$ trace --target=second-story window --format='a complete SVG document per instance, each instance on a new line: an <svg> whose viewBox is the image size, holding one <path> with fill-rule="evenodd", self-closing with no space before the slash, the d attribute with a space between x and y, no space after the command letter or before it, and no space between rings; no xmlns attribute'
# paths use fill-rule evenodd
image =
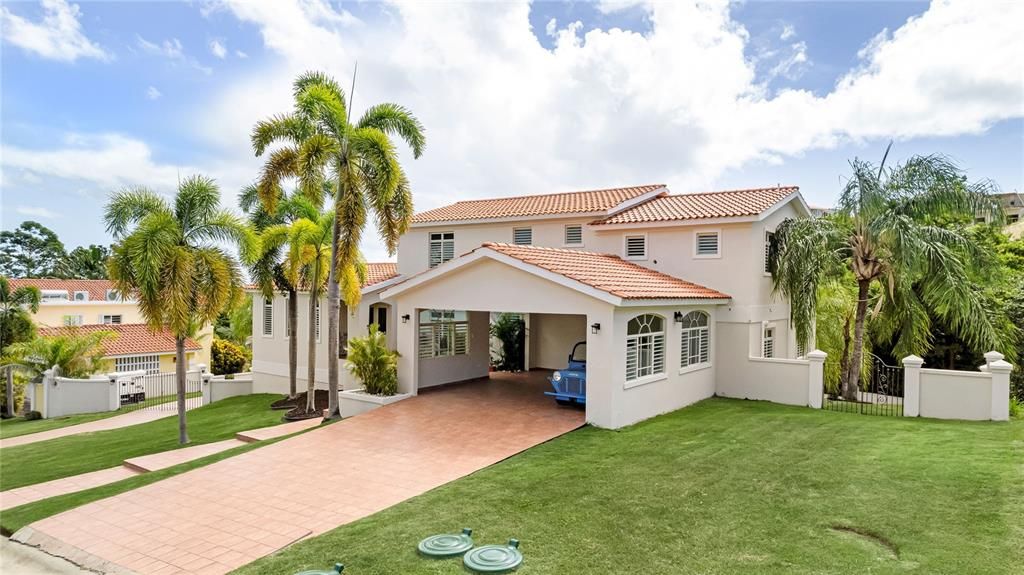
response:
<svg viewBox="0 0 1024 575"><path fill-rule="evenodd" d="M263 302L262 319L262 332L264 337L273 337L273 298L264 298Z"/></svg>
<svg viewBox="0 0 1024 575"><path fill-rule="evenodd" d="M566 246L583 245L582 225L566 225L565 229L564 243Z"/></svg>
<svg viewBox="0 0 1024 575"><path fill-rule="evenodd" d="M513 243L517 245L532 245L532 228L528 227L522 227L520 228L513 228Z"/></svg>
<svg viewBox="0 0 1024 575"><path fill-rule="evenodd" d="M122 323L122 316L119 314L103 314L100 318L102 324L111 325L117 325Z"/></svg>
<svg viewBox="0 0 1024 575"><path fill-rule="evenodd" d="M454 258L455 245L454 232L438 232L429 234L429 267L432 268L437 266Z"/></svg>
<svg viewBox="0 0 1024 575"><path fill-rule="evenodd" d="M770 258L772 246L774 239L774 232L767 231L765 232L764 251L764 256L763 269L764 273L769 274L771 273L770 264Z"/></svg>
<svg viewBox="0 0 1024 575"><path fill-rule="evenodd" d="M625 236L624 240L625 246L624 250L626 259L634 259L641 260L647 258L647 239L645 235L635 235L633 236Z"/></svg>

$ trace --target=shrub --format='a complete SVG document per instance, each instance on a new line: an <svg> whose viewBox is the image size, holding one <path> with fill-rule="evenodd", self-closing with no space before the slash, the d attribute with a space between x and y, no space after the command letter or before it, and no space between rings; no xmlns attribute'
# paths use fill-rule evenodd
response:
<svg viewBox="0 0 1024 575"><path fill-rule="evenodd" d="M14 398L15 400L13 412L16 413L24 404L25 389L28 382L27 378L21 373L16 372L14 378ZM0 370L0 414L6 413L7 398L6 395L6 374Z"/></svg>
<svg viewBox="0 0 1024 575"><path fill-rule="evenodd" d="M42 414L38 411L31 411L25 414L24 419L29 421L42 419Z"/></svg>
<svg viewBox="0 0 1024 575"><path fill-rule="evenodd" d="M522 318L515 314L502 313L490 328L490 334L501 342L501 348L494 361L495 368L502 371L522 371L525 364L525 323Z"/></svg>
<svg viewBox="0 0 1024 575"><path fill-rule="evenodd" d="M376 324L371 324L369 333L366 337L350 339L348 347L347 367L361 380L366 394L390 396L397 393L397 361L399 356L398 352L388 349L386 334L380 332Z"/></svg>
<svg viewBox="0 0 1024 575"><path fill-rule="evenodd" d="M245 350L241 347L227 340L219 339L214 339L211 349L211 372L215 375L221 375L238 373L244 370L248 357Z"/></svg>

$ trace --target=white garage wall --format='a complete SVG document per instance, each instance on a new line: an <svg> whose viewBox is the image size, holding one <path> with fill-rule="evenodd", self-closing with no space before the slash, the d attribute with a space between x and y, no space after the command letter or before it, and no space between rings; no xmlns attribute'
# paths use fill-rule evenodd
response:
<svg viewBox="0 0 1024 575"><path fill-rule="evenodd" d="M470 338L468 354L433 358L419 358L419 388L423 388L488 376L490 344L489 329L489 312L469 312L469 332Z"/></svg>
<svg viewBox="0 0 1024 575"><path fill-rule="evenodd" d="M531 314L529 324L531 368L556 369L563 369L566 365L569 354L576 343L587 339L587 320L585 316L579 315L547 314Z"/></svg>

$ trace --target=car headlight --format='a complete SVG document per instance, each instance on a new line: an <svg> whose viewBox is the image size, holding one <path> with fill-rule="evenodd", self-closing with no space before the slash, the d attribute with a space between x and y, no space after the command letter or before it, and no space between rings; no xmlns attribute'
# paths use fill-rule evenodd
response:
<svg viewBox="0 0 1024 575"><path fill-rule="evenodd" d="M552 376L552 380L556 382L561 381L562 377L562 375L559 371L555 371Z"/></svg>

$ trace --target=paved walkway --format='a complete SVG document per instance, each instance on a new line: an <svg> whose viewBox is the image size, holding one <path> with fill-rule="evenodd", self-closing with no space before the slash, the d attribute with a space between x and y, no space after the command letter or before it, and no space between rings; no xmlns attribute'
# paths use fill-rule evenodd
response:
<svg viewBox="0 0 1024 575"><path fill-rule="evenodd" d="M71 435L115 429L145 423L172 416L177 415L177 411L173 409L166 409L158 405L149 407L110 417L85 423L0 440L0 448L24 445ZM187 400L186 411L202 406L202 398L192 398Z"/></svg>
<svg viewBox="0 0 1024 575"><path fill-rule="evenodd" d="M480 469L583 425L584 416L581 410L559 407L541 393L547 386L542 374L507 376L434 390L401 402L36 522L15 534L14 538L85 566L113 573L222 574L307 537L371 514Z"/></svg>
<svg viewBox="0 0 1024 575"><path fill-rule="evenodd" d="M8 490L0 493L0 511L56 496L88 489L116 482L142 473L156 471L218 453L256 441L268 440L312 428L320 424L322 420L318 418L240 432L238 438L177 449L128 459L120 466Z"/></svg>

